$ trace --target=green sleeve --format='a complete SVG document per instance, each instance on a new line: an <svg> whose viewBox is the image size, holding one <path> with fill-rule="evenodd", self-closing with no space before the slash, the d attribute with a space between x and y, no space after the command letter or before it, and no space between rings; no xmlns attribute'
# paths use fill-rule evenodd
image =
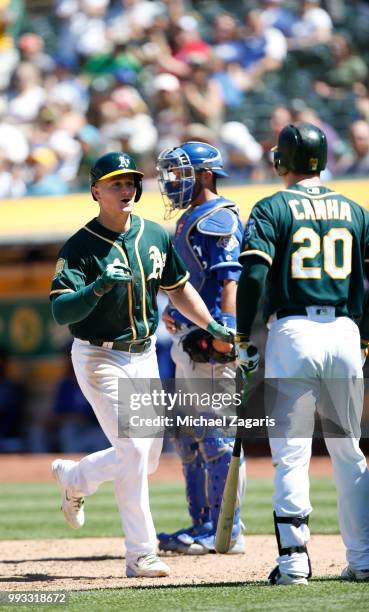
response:
<svg viewBox="0 0 369 612"><path fill-rule="evenodd" d="M168 236L168 242L166 252L166 258L163 273L160 284L160 288L166 291L169 291L175 289L186 282L189 278L189 274L183 261L177 252Z"/></svg>
<svg viewBox="0 0 369 612"><path fill-rule="evenodd" d="M75 292L62 293L52 299L52 313L55 321L60 325L76 323L86 318L92 311L94 309L100 298L94 293L93 289L94 283L92 283Z"/></svg>
<svg viewBox="0 0 369 612"><path fill-rule="evenodd" d="M243 259L243 270L240 277L237 290L236 304L237 322L237 334L244 336L249 340L251 331L265 283L266 278L269 270L269 265L262 257L255 255L251 255Z"/></svg>
<svg viewBox="0 0 369 612"><path fill-rule="evenodd" d="M266 198L257 203L252 210L248 221L245 227L240 257L241 263L243 263L244 258L255 255L265 259L271 266L273 261L276 249L277 239L277 224L276 213L272 208L270 200Z"/></svg>

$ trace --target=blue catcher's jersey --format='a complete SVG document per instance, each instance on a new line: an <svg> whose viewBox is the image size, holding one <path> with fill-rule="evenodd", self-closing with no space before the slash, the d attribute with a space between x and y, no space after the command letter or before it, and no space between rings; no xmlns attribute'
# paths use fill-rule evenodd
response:
<svg viewBox="0 0 369 612"><path fill-rule="evenodd" d="M221 304L222 280L234 280L238 281L242 268L238 261L242 239L243 229L236 204L222 197L217 197L212 200L186 210L177 222L175 236L173 242L177 251L182 258L190 275L190 281L203 299L214 319L221 319ZM182 315L174 308L169 308L169 313L178 323L190 323L190 321Z"/></svg>

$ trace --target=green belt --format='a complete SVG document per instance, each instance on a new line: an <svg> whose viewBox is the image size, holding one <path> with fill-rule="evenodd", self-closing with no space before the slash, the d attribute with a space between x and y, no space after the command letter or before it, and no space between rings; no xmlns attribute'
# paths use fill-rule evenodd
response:
<svg viewBox="0 0 369 612"><path fill-rule="evenodd" d="M127 341L119 340L113 341L93 340L89 340L89 343L94 346L104 347L127 352L132 353L142 353L148 349L151 345L151 338L147 338L140 341Z"/></svg>

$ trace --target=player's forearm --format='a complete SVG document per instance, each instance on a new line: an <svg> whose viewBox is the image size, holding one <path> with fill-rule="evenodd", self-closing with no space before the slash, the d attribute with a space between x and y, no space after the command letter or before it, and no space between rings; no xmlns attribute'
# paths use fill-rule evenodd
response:
<svg viewBox="0 0 369 612"><path fill-rule="evenodd" d="M84 319L92 312L98 302L100 297L95 294L93 290L95 283L93 283L73 293L64 293L54 298L52 302L52 313L55 321L61 325L75 323Z"/></svg>
<svg viewBox="0 0 369 612"><path fill-rule="evenodd" d="M236 325L236 321L235 317L236 311L236 302L237 282L234 280L224 280L223 283L224 283L221 296L221 315L220 320L228 327L235 329Z"/></svg>
<svg viewBox="0 0 369 612"><path fill-rule="evenodd" d="M237 333L250 339L251 330L254 320L256 316L259 303L263 290L268 270L268 264L258 257L251 256L244 258L243 267L237 290L236 303Z"/></svg>
<svg viewBox="0 0 369 612"><path fill-rule="evenodd" d="M174 307L185 317L203 329L206 329L208 325L213 319L201 297L191 284L188 281L186 284L173 291L168 292L168 295Z"/></svg>

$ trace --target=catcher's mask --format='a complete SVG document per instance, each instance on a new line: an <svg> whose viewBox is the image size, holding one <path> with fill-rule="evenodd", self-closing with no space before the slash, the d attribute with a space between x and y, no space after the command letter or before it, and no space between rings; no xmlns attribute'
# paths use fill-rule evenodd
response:
<svg viewBox="0 0 369 612"><path fill-rule="evenodd" d="M90 171L90 186L91 188L99 181L105 180L112 177L124 174L133 174L135 180L136 192L134 200L135 202L139 201L142 194L142 177L145 175L137 169L135 162L128 154L121 152L112 152L104 155L97 159ZM96 199L91 190L91 193L94 200Z"/></svg>
<svg viewBox="0 0 369 612"><path fill-rule="evenodd" d="M187 208L191 202L194 194L194 188L196 181L196 171L209 170L218 176L227 177L228 175L223 169L223 164L220 152L214 147L206 143L198 142L188 142L171 149L167 149L161 152L158 158L157 170L159 174L158 181L165 207L165 212L164 219L171 219L178 210Z"/></svg>
<svg viewBox="0 0 369 612"><path fill-rule="evenodd" d="M307 123L299 123L295 125L291 124L283 128L279 134L278 145L271 150L274 152L274 167L280 176L286 175L289 170L296 173L311 174L318 173L326 168L327 156L327 141L326 136L322 130L313 124Z"/></svg>

